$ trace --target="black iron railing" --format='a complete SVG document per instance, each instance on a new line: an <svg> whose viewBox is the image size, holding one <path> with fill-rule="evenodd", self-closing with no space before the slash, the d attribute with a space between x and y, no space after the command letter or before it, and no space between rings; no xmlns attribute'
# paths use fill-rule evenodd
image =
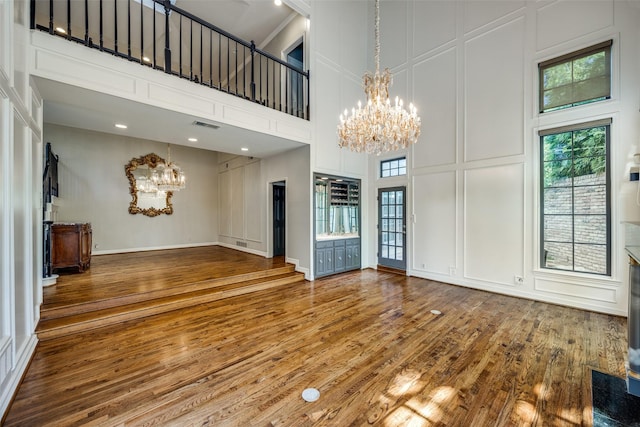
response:
<svg viewBox="0 0 640 427"><path fill-rule="evenodd" d="M256 47L254 41L246 42L219 28L173 5L170 0L31 0L31 28L41 30L170 74L229 93L300 118L309 119L309 72L298 68ZM211 7L215 9L215 2L211 2Z"/></svg>

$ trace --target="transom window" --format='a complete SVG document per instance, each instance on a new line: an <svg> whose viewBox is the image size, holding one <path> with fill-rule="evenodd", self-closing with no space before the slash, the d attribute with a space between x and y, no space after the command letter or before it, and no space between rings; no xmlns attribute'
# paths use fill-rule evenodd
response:
<svg viewBox="0 0 640 427"><path fill-rule="evenodd" d="M553 111L607 99L611 97L611 50L612 40L604 42L539 64L540 113Z"/></svg>
<svg viewBox="0 0 640 427"><path fill-rule="evenodd" d="M611 244L610 215L609 131L611 119L587 123L577 126L552 129L540 132L541 156L541 268L610 275Z"/></svg>
<svg viewBox="0 0 640 427"><path fill-rule="evenodd" d="M380 166L381 166L380 175L382 178L397 176L406 175L406 157L402 157L393 159L381 161Z"/></svg>

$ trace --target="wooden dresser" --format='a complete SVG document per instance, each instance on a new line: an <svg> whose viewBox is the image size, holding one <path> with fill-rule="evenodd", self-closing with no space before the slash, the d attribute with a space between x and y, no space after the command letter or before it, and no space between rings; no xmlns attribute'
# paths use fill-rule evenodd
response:
<svg viewBox="0 0 640 427"><path fill-rule="evenodd" d="M71 268L77 268L80 273L89 268L91 259L92 231L90 223L53 223L51 227L51 250L52 266L53 270Z"/></svg>

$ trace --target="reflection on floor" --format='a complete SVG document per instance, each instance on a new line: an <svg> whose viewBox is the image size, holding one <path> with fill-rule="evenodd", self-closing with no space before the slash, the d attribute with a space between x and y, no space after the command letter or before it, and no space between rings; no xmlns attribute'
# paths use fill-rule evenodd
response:
<svg viewBox="0 0 640 427"><path fill-rule="evenodd" d="M622 378L595 371L592 371L592 392L593 414L593 423L594 427L621 427L640 426L640 397L635 396L627 393L626 381Z"/></svg>

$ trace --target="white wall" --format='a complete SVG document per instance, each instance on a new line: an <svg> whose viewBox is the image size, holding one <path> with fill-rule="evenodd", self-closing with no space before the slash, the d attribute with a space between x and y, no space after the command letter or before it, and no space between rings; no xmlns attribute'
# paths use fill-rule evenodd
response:
<svg viewBox="0 0 640 427"><path fill-rule="evenodd" d="M418 1L381 1L381 68L390 67L395 78L390 92L416 104L422 120L422 134L417 144L406 152L381 157L408 156L409 174L406 178L378 179L379 158L370 158L371 199L379 187L409 185L409 207L415 221L409 224L408 274L481 289L616 314L627 313L626 259L621 221L639 219L640 211L634 200L636 185L628 182L629 169L640 138L638 107L640 103L639 42L640 7L629 1L488 2L431 2ZM539 270L538 247L538 130L601 117L612 117L612 196L613 274L611 278ZM537 113L537 63L572 51L613 38L613 95L609 101L543 115ZM375 201L369 202L370 217L375 218ZM524 284L516 285L514 276L524 276ZM374 219L367 230L375 237ZM373 238L369 252L374 255L376 243Z"/></svg>
<svg viewBox="0 0 640 427"><path fill-rule="evenodd" d="M369 25L370 19L367 2L349 0L351 1L312 1L311 6L310 47L310 76L311 118L313 129L313 141L310 154L311 158L310 179L313 172L322 172L332 175L349 177L361 179L362 188L368 188L368 155L355 153L338 147L337 128L340 113L357 105L358 100L365 101L366 97L362 87L362 76L367 69L367 59L373 51L372 43L373 31ZM375 218L375 211L366 210L369 203L369 194L361 192L362 217L361 258L363 268L374 266L370 261L371 239L372 235L366 232ZM310 200L309 230L313 230L312 200Z"/></svg>
<svg viewBox="0 0 640 427"><path fill-rule="evenodd" d="M37 341L34 331L39 317L39 309L42 299L41 284L42 261L41 248L42 231L41 178L42 154L41 131L41 113L42 103L37 92L30 87L27 69L26 56L28 36L28 1L0 1L0 266L0 415L4 413L35 348Z"/></svg>
<svg viewBox="0 0 640 427"><path fill-rule="evenodd" d="M269 257L273 255L272 216L272 190L271 185L275 182L284 181L286 186L286 245L285 253L287 261L296 265L296 270L303 272L309 277L310 271L310 256L308 248L310 243L309 214L308 208L310 200L309 159L309 147L301 147L269 158L261 159L219 153L219 193L218 200L219 222L219 243L225 246Z"/></svg>
<svg viewBox="0 0 640 427"><path fill-rule="evenodd" d="M219 214L219 242L226 246L266 256L265 209L266 194L263 190L262 165L260 159L249 157L220 153L218 160L219 178L217 207Z"/></svg>
<svg viewBox="0 0 640 427"><path fill-rule="evenodd" d="M171 160L181 167L187 178L187 188L172 195L173 214L150 217L140 214L132 215L127 211L130 203L129 184L124 167L130 160L153 152L166 160L168 144L50 124L44 124L45 142L51 142L53 151L59 156L59 186L57 221L69 221L88 222L92 224L94 254L213 244L218 239L217 174L217 152L171 145Z"/></svg>
<svg viewBox="0 0 640 427"><path fill-rule="evenodd" d="M307 43L307 18L301 15L296 14L287 25L278 32L263 49L276 57L286 61L286 57L283 56L283 52L289 48L295 43L301 40ZM304 46L305 55L304 59L305 69L308 69L308 46Z"/></svg>
<svg viewBox="0 0 640 427"><path fill-rule="evenodd" d="M309 249L312 241L309 217L309 206L311 202L311 180L308 172L310 167L310 147L302 147L263 160L264 177L263 189L271 196L271 183L285 181L286 189L286 209L285 252L287 261L295 264L297 271L304 272L307 279L311 279L311 256ZM272 222L271 197L267 197L266 227L268 247L271 254L273 249L272 230Z"/></svg>

